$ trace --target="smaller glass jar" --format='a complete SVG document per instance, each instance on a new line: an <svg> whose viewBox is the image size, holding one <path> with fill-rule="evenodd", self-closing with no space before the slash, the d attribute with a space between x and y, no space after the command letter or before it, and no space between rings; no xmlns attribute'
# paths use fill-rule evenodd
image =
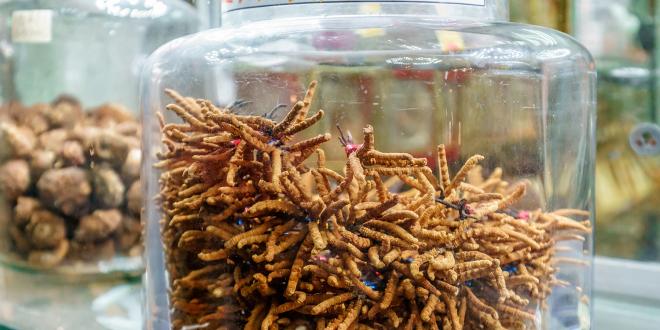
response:
<svg viewBox="0 0 660 330"><path fill-rule="evenodd" d="M179 0L13 0L0 2L0 90L3 96L0 106L0 242L0 261L13 267L76 275L122 272L142 272L141 241L140 126L137 116L139 74L146 58L153 50L165 42L197 30L198 19L193 7Z"/></svg>

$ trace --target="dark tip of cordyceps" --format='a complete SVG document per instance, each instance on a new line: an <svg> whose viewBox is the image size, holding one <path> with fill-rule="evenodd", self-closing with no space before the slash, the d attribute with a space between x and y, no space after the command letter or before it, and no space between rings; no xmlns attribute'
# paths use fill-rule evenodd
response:
<svg viewBox="0 0 660 330"><path fill-rule="evenodd" d="M279 110L288 106L285 104L278 104L271 110L263 115L265 118L273 120L275 115L277 112Z"/></svg>

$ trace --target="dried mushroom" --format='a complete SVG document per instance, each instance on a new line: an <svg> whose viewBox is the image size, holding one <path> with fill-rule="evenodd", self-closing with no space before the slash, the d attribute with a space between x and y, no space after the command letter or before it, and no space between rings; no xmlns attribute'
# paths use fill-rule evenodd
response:
<svg viewBox="0 0 660 330"><path fill-rule="evenodd" d="M83 110L81 104L75 97L64 95L59 97L51 103L51 109L44 111L52 127L72 127L74 126L83 119Z"/></svg>
<svg viewBox="0 0 660 330"><path fill-rule="evenodd" d="M92 190L88 171L84 169L76 167L69 167L61 169L51 169L46 171L37 182L38 196L44 204L61 212L67 216L79 216L85 213L89 207Z"/></svg>
<svg viewBox="0 0 660 330"><path fill-rule="evenodd" d="M14 209L14 216L13 221L18 225L23 225L27 224L30 220L34 212L41 209L42 206L39 200L31 197L22 196L18 198L16 205Z"/></svg>
<svg viewBox="0 0 660 330"><path fill-rule="evenodd" d="M31 155L30 159L30 163L31 173L35 182L44 172L54 167L57 157L56 153L52 151L48 150L35 150Z"/></svg>
<svg viewBox="0 0 660 330"><path fill-rule="evenodd" d="M62 241L66 239L66 224L64 219L49 211L45 210L36 210L31 214L29 222L26 227L27 238L34 247L38 249L43 249L54 248Z"/></svg>
<svg viewBox="0 0 660 330"><path fill-rule="evenodd" d="M117 239L118 249L127 253L130 255L134 255L132 249L137 246L139 247L139 243L142 232L142 225L139 219L129 216L125 215L122 219L119 227L117 230Z"/></svg>
<svg viewBox="0 0 660 330"><path fill-rule="evenodd" d="M37 266L49 268L54 267L61 263L67 255L71 246L67 240L62 240L54 249L50 250L41 250L35 249L30 251L28 255L27 259L29 263Z"/></svg>
<svg viewBox="0 0 660 330"><path fill-rule="evenodd" d="M78 226L74 234L74 240L81 242L95 242L104 240L109 237L118 229L121 224L122 219L122 215L120 211L116 209L111 210L95 210L92 214L82 217Z"/></svg>
<svg viewBox="0 0 660 330"><path fill-rule="evenodd" d="M8 122L2 122L0 125L0 159L5 159L15 157L22 157L27 155L35 148L36 140L34 133L25 127L20 127Z"/></svg>
<svg viewBox="0 0 660 330"><path fill-rule="evenodd" d="M125 160L124 164L122 165L121 172L122 176L125 180L132 181L139 179L141 168L141 158L142 160L141 150L138 148L134 148L129 151Z"/></svg>
<svg viewBox="0 0 660 330"><path fill-rule="evenodd" d="M69 96L62 96L50 104L36 104L28 108L16 103L0 108L0 195L13 211L13 215L4 231L13 251L0 251L4 253L13 253L33 265L40 267L56 267L67 262L92 261L110 258L117 254L136 256L141 250L141 225L138 219L141 202L139 179L141 156L139 149L140 133L139 123L127 109L119 105L109 104L84 112L79 101ZM128 192L127 187L136 187Z"/></svg>
<svg viewBox="0 0 660 330"><path fill-rule="evenodd" d="M20 159L15 159L6 162L0 166L0 192L3 198L10 200L14 200L27 191L31 181L29 167L28 163L24 160Z"/></svg>
<svg viewBox="0 0 660 330"><path fill-rule="evenodd" d="M118 207L123 203L124 199L125 188L121 178L114 170L108 167L100 167L93 168L92 172L95 202L102 208L114 208Z"/></svg>
<svg viewBox="0 0 660 330"><path fill-rule="evenodd" d="M60 156L66 165L74 166L78 166L82 165L86 162L86 158L85 151L82 146L78 141L65 141L62 146L60 150Z"/></svg>
<svg viewBox="0 0 660 330"><path fill-rule="evenodd" d="M126 200L127 198L127 209L129 213L136 216L140 216L143 201L142 194L142 187L140 181L135 181L130 187L127 193Z"/></svg>

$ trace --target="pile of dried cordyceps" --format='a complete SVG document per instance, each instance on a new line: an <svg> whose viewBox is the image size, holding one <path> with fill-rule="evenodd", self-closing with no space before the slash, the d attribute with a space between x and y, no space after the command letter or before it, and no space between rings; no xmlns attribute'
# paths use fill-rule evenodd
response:
<svg viewBox="0 0 660 330"><path fill-rule="evenodd" d="M118 105L106 104L85 114L78 101L70 97L61 97L51 104L38 104L28 108L14 103L7 105L0 110L0 198L11 215L6 231L11 241L10 248L35 266L48 268L57 266L66 261L92 261L113 257L118 251L131 255L139 255L141 251L141 225L139 219L141 204L141 191L139 177L141 159L140 142L140 125L130 112Z"/></svg>
<svg viewBox="0 0 660 330"><path fill-rule="evenodd" d="M383 153L375 149L372 127L364 128L364 144L356 145L342 136L348 158L342 174L327 168L321 144L331 139L329 133L294 143L294 136L322 119L323 111L307 117L316 84L312 83L303 101L297 102L283 120L277 123L265 117L237 115L203 100L194 100L166 91L177 102L166 107L183 119L184 124L166 124L161 116L163 141L167 148L156 167L162 169L160 201L165 215L162 223L168 270L171 280L172 323L175 328L202 323L212 329L243 327L247 329L339 329L374 328L437 329L526 328L535 321L535 308L541 308L553 285L560 283L555 277L552 260L557 240L579 239L590 230L589 222L569 219L566 215L587 216L578 210L515 212L510 208L526 192L524 183L508 188L498 169L484 181L477 163L483 156L471 157L453 178L449 176L444 146L438 148L439 178L435 177L425 161L404 153ZM392 193L389 188L395 183L407 186L409 190ZM315 165L305 161L315 153Z"/></svg>

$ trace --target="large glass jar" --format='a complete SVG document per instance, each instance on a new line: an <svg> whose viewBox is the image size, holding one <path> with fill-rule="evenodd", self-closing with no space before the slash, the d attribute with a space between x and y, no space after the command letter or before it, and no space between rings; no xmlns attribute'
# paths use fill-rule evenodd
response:
<svg viewBox="0 0 660 330"><path fill-rule="evenodd" d="M149 59L143 91L143 131L147 243L147 329L239 328L332 329L481 329L589 329L590 325L594 134L594 67L589 54L569 36L545 28L507 23L507 1L497 0L362 3L338 2L245 1L228 4L221 29L202 32L165 45Z"/></svg>
<svg viewBox="0 0 660 330"><path fill-rule="evenodd" d="M142 204L139 177L141 159L140 142L141 128L137 117L140 71L150 52L173 38L197 31L197 17L193 7L180 0L109 0L99 1L77 0L14 0L0 2L0 91L2 95L0 108L0 262L23 269L34 269L71 274L90 274L139 271L143 269L140 214Z"/></svg>

